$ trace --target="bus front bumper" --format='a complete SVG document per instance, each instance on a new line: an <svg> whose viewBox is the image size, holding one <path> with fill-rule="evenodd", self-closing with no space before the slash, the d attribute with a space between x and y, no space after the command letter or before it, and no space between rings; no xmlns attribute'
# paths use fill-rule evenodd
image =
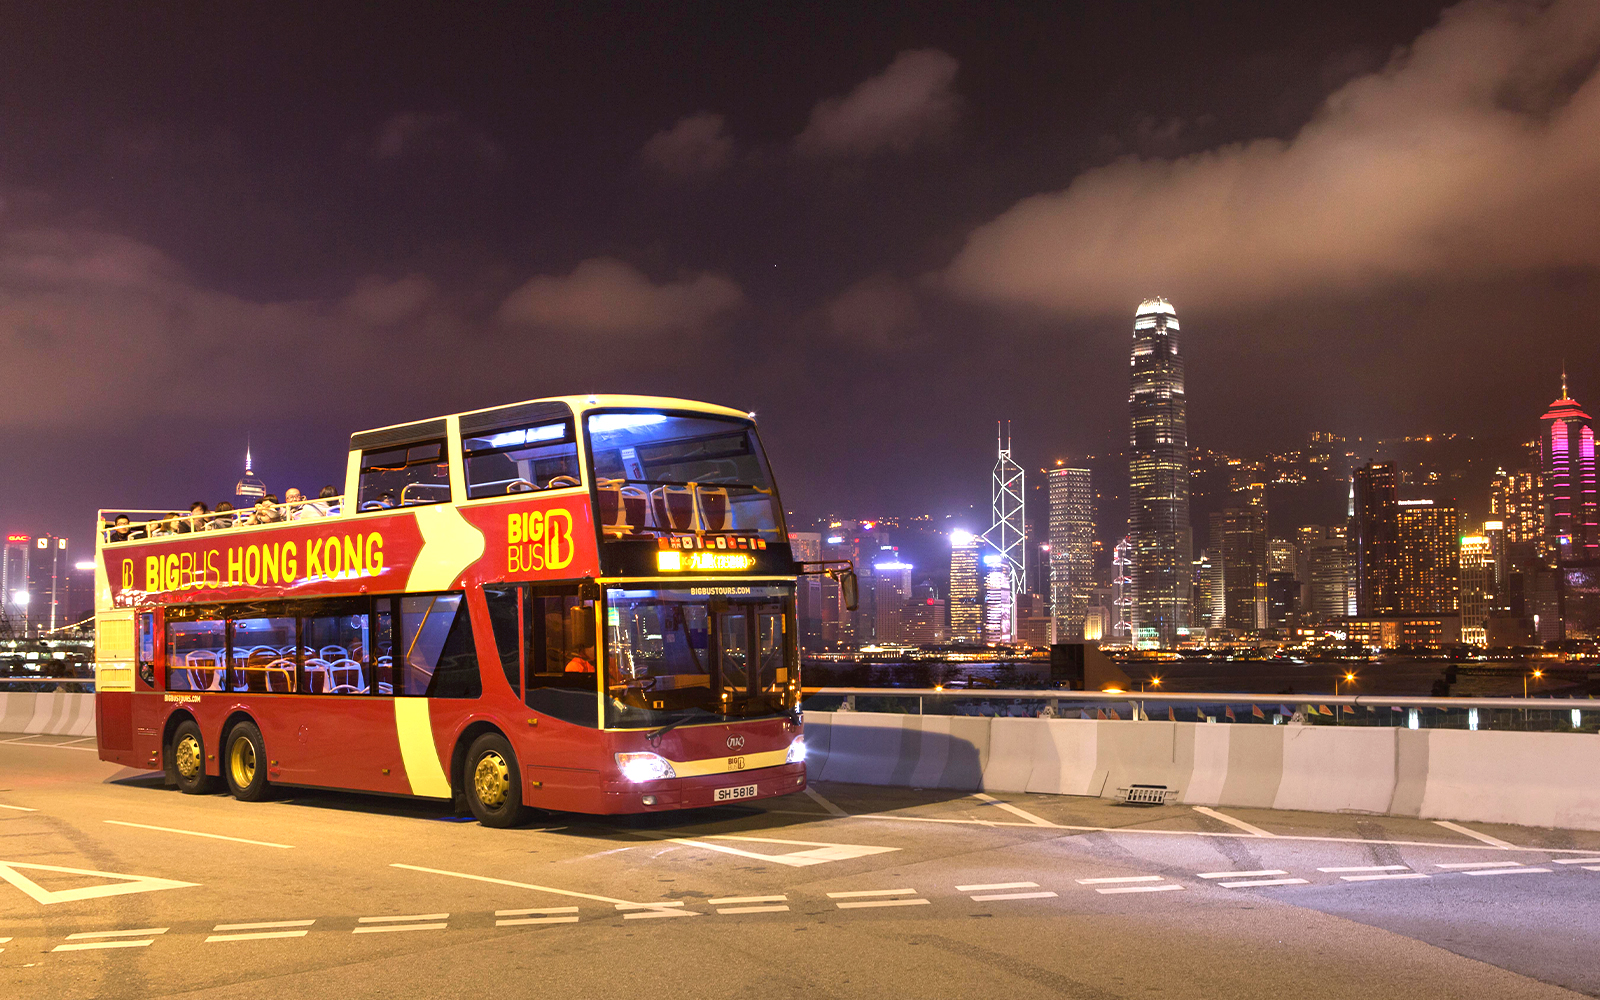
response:
<svg viewBox="0 0 1600 1000"><path fill-rule="evenodd" d="M802 791L806 786L806 765L802 762L752 770L636 783L624 779L602 780L601 790L606 813L633 813L704 807L773 797Z"/></svg>

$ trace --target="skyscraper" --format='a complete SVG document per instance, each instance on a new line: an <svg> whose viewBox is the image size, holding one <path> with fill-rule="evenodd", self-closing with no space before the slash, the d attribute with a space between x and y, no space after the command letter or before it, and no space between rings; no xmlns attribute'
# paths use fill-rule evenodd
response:
<svg viewBox="0 0 1600 1000"><path fill-rule="evenodd" d="M256 499L266 495L267 491L264 483L253 473L251 452L247 445L247 450L244 474L236 485L236 498L246 501L239 507L246 509L254 503Z"/></svg>
<svg viewBox="0 0 1600 1000"><path fill-rule="evenodd" d="M1093 585L1093 554L1094 528L1090 471L1086 469L1059 467L1048 471L1050 596L1055 642L1085 639L1085 623Z"/></svg>
<svg viewBox="0 0 1600 1000"><path fill-rule="evenodd" d="M969 532L958 530L951 533L951 552L949 598L949 642L979 644L983 637L983 598L980 559L982 540Z"/></svg>
<svg viewBox="0 0 1600 1000"><path fill-rule="evenodd" d="M1392 463L1375 463L1356 470L1353 476L1352 546L1356 564L1356 613L1361 616L1399 613L1399 560L1398 489L1395 469Z"/></svg>
<svg viewBox="0 0 1600 1000"><path fill-rule="evenodd" d="M1304 614L1323 621L1355 614L1352 585L1352 554L1347 547L1345 526L1303 526L1297 530L1298 550L1301 562L1302 599L1301 608Z"/></svg>
<svg viewBox="0 0 1600 1000"><path fill-rule="evenodd" d="M0 555L0 609L6 622L17 635L25 634L28 606L30 595L28 590L30 553L33 539L27 534L12 533L7 536L3 551Z"/></svg>
<svg viewBox="0 0 1600 1000"><path fill-rule="evenodd" d="M1460 601L1462 642L1474 645L1485 645L1487 641L1486 622L1493 602L1495 569L1491 539L1485 534L1473 534L1460 537Z"/></svg>
<svg viewBox="0 0 1600 1000"><path fill-rule="evenodd" d="M27 615L29 633L35 635L67 624L69 578L68 539L45 534L34 539L28 567L28 598Z"/></svg>
<svg viewBox="0 0 1600 1000"><path fill-rule="evenodd" d="M1401 500L1396 503L1399 546L1396 611L1402 614L1443 614L1458 611L1460 606L1460 554L1459 515L1456 506L1428 500Z"/></svg>
<svg viewBox="0 0 1600 1000"><path fill-rule="evenodd" d="M1491 517L1502 522L1506 541L1510 543L1536 543L1544 533L1541 476L1537 471L1508 472L1498 468L1491 483L1490 500Z"/></svg>
<svg viewBox="0 0 1600 1000"><path fill-rule="evenodd" d="M1133 642L1141 648L1171 647L1188 637L1192 564L1192 537L1189 516L1189 486L1183 362L1179 353L1179 326L1174 308L1161 297L1142 302L1136 312L1131 361L1130 414L1130 524Z"/></svg>
<svg viewBox="0 0 1600 1000"><path fill-rule="evenodd" d="M1554 401L1542 419L1549 423L1540 439L1545 503L1545 539L1552 555L1564 561L1593 559L1600 555L1600 523L1597 519L1595 441L1592 420L1568 394L1566 376L1563 372L1561 398Z"/></svg>
<svg viewBox="0 0 1600 1000"><path fill-rule="evenodd" d="M1244 506L1213 513L1210 522L1210 554L1221 567L1221 591L1224 627L1239 632L1252 632L1267 628L1268 542L1266 509L1258 506Z"/></svg>

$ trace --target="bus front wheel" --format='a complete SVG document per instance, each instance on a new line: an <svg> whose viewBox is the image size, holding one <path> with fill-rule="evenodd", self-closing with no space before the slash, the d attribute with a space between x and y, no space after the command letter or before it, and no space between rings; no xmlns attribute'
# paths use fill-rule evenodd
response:
<svg viewBox="0 0 1600 1000"><path fill-rule="evenodd" d="M214 789L214 779L206 773L204 744L199 725L192 720L186 720L177 725L167 749L167 770L178 787L184 794L208 794Z"/></svg>
<svg viewBox="0 0 1600 1000"><path fill-rule="evenodd" d="M485 826L497 828L512 827L525 818L526 810L522 803L522 790L518 764L509 742L498 733L486 733L474 740L467 755L463 775L467 799L473 815Z"/></svg>
<svg viewBox="0 0 1600 1000"><path fill-rule="evenodd" d="M231 792L239 801L258 801L264 798L268 790L267 761L262 735L255 723L244 721L234 726L228 733L223 770Z"/></svg>

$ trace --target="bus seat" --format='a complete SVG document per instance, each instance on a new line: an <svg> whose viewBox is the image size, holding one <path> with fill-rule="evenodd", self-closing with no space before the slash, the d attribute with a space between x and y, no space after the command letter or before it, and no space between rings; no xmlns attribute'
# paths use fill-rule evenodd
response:
<svg viewBox="0 0 1600 1000"><path fill-rule="evenodd" d="M659 486L649 494L656 527L676 531L693 531L697 521L692 488L684 486Z"/></svg>
<svg viewBox="0 0 1600 1000"><path fill-rule="evenodd" d="M262 673L262 686L265 691L271 693L294 693L296 689L296 681L295 663L292 659L281 658L268 663L265 667L257 668L247 665L247 670L261 669Z"/></svg>
<svg viewBox="0 0 1600 1000"><path fill-rule="evenodd" d="M728 491L722 487L695 486L695 493L699 506L701 529L708 532L724 532L731 528L731 506Z"/></svg>

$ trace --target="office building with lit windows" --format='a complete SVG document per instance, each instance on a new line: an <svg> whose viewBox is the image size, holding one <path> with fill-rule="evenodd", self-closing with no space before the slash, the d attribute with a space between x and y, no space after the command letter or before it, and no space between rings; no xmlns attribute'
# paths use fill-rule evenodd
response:
<svg viewBox="0 0 1600 1000"><path fill-rule="evenodd" d="M1183 361L1179 352L1179 326L1174 307L1162 298L1143 301L1136 312L1131 360L1130 409L1130 506L1129 521L1132 640L1140 648L1173 647L1189 636L1192 571L1192 533L1189 515L1189 483Z"/></svg>
<svg viewBox="0 0 1600 1000"><path fill-rule="evenodd" d="M1453 504L1444 504L1429 500L1399 500L1397 504L1399 564L1396 579L1398 585L1396 610L1402 614L1439 615L1458 611L1460 607L1460 557L1459 512Z"/></svg>
<svg viewBox="0 0 1600 1000"><path fill-rule="evenodd" d="M951 533L950 581L948 598L949 620L948 638L951 643L977 644L983 641L983 587L981 559L983 544L982 539L966 531L958 530Z"/></svg>
<svg viewBox="0 0 1600 1000"><path fill-rule="evenodd" d="M1592 560L1600 557L1600 524L1597 520L1595 441L1592 419L1569 395L1564 373L1561 398L1553 402L1543 418L1547 425L1541 436L1541 453L1545 508L1544 534L1548 552L1560 561Z"/></svg>
<svg viewBox="0 0 1600 1000"><path fill-rule="evenodd" d="M1094 521L1090 470L1058 466L1047 473L1049 508L1049 590L1054 641L1084 640L1090 598L1094 586L1093 563Z"/></svg>
<svg viewBox="0 0 1600 1000"><path fill-rule="evenodd" d="M1464 643L1481 646L1487 643L1486 621L1492 607L1495 590L1495 569L1492 542L1486 534L1463 535L1459 542L1459 554L1461 638Z"/></svg>
<svg viewBox="0 0 1600 1000"><path fill-rule="evenodd" d="M1244 506L1213 513L1210 520L1209 554L1215 565L1220 565L1222 626L1237 632L1254 632L1267 628L1268 568L1268 537L1266 509L1259 506Z"/></svg>
<svg viewBox="0 0 1600 1000"><path fill-rule="evenodd" d="M1355 471L1353 478L1352 550L1355 558L1356 614L1363 616L1394 614L1400 612L1399 587L1400 540L1399 536L1397 475L1393 463L1373 463Z"/></svg>

